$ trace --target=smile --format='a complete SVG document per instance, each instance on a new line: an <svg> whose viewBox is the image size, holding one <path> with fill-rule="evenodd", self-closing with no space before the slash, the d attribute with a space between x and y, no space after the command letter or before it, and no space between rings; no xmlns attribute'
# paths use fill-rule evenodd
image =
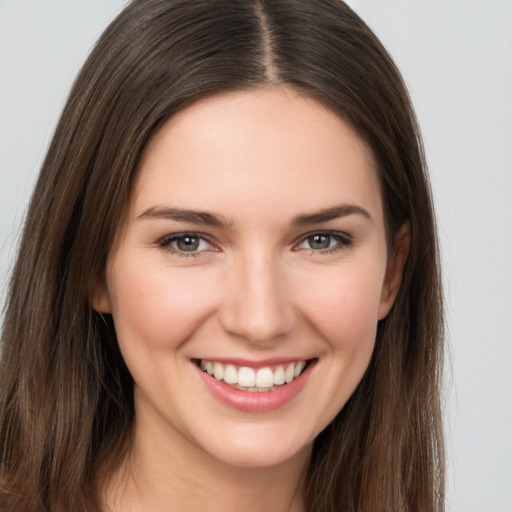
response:
<svg viewBox="0 0 512 512"><path fill-rule="evenodd" d="M246 413L260 413L272 411L280 408L293 401L301 392L318 362L317 358L312 359L303 359L254 363L247 361L219 361L204 359L196 359L192 361L198 375L208 391L219 401L229 407Z"/></svg>
<svg viewBox="0 0 512 512"><path fill-rule="evenodd" d="M233 364L226 364L216 361L212 361L201 359L198 366L206 373L217 380L225 383L236 389L253 392L265 392L272 391L283 385L290 383L300 376L307 364L307 360L302 360L275 365L263 367L256 369L246 366L240 366L238 367Z"/></svg>

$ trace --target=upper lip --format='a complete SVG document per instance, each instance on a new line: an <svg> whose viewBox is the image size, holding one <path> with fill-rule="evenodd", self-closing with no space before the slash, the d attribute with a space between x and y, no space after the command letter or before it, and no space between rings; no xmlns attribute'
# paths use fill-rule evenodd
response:
<svg viewBox="0 0 512 512"><path fill-rule="evenodd" d="M211 357L205 356L207 357L196 358L192 361L198 362L202 360L206 361L217 362L224 364L231 364L235 366L246 367L256 369L301 361L308 361L315 358L310 356L280 357L275 357L257 361L244 358L220 357L215 356Z"/></svg>

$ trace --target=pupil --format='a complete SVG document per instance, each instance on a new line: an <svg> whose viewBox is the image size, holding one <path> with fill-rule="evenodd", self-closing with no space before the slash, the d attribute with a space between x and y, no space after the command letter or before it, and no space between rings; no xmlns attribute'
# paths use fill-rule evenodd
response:
<svg viewBox="0 0 512 512"><path fill-rule="evenodd" d="M199 245L199 238L195 237L185 237L178 239L177 244L179 249L183 251L193 251L197 249Z"/></svg>
<svg viewBox="0 0 512 512"><path fill-rule="evenodd" d="M311 248L316 249L325 249L329 247L330 243L330 238L329 236L321 235L315 235L311 237L310 238L310 244Z"/></svg>

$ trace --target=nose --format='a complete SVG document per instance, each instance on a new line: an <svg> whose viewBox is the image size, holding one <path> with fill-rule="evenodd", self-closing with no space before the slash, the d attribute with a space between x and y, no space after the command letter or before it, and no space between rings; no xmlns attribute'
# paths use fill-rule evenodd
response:
<svg viewBox="0 0 512 512"><path fill-rule="evenodd" d="M269 255L259 254L250 254L245 257L241 256L236 263L230 270L226 280L225 299L220 316L223 328L232 335L236 335L254 343L272 342L287 335L294 329L296 322L296 313L288 289L286 276L281 262Z"/></svg>

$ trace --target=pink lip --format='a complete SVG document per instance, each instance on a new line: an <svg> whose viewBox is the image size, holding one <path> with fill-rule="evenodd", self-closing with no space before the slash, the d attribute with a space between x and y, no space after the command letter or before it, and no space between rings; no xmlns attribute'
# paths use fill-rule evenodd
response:
<svg viewBox="0 0 512 512"><path fill-rule="evenodd" d="M290 363L296 363L300 361L307 361L311 359L307 357L303 358L274 358L257 361L240 358L225 358L213 357L212 359L206 358L202 358L204 361L219 362L225 365L231 364L238 368L241 367L249 367L255 370L265 367L275 367L279 365L286 365ZM199 358L194 360L199 362Z"/></svg>
<svg viewBox="0 0 512 512"><path fill-rule="evenodd" d="M219 381L209 375L194 364L198 373L210 392L219 400L226 405L232 408L245 412L265 412L274 410L284 405L290 401L301 392L311 372L316 363L316 360L308 362L309 363L301 375L290 383L280 386L274 390L266 392L252 392L239 390L232 387L221 381ZM239 359L235 363L240 364ZM250 366L255 367L254 362ZM220 361L216 357L215 361Z"/></svg>

